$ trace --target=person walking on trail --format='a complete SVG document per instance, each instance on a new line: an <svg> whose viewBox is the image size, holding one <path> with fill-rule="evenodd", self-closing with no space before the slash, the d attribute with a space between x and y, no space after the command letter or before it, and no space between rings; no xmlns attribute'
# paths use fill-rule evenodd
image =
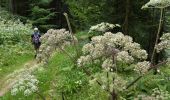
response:
<svg viewBox="0 0 170 100"><path fill-rule="evenodd" d="M41 36L39 32L38 28L34 28L34 32L31 36L31 40L33 45L34 45L34 48L36 52L35 57L36 58L39 48L41 44L40 39Z"/></svg>

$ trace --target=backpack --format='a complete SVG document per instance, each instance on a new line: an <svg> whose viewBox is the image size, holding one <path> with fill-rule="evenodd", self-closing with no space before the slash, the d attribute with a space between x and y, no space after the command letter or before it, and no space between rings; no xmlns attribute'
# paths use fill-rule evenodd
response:
<svg viewBox="0 0 170 100"><path fill-rule="evenodd" d="M40 38L39 34L35 34L34 32L33 37L33 43L40 43Z"/></svg>

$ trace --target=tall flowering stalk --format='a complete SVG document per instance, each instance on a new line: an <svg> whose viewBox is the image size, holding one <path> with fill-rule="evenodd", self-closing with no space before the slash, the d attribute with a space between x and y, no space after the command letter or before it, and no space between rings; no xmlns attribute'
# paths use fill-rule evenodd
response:
<svg viewBox="0 0 170 100"><path fill-rule="evenodd" d="M163 11L166 7L170 6L170 1L168 0L151 0L143 6L142 9L152 8L161 9L160 16L159 25L156 39L154 48L151 59L151 64L152 64L150 69L148 70L155 69L155 72L157 72L157 69L160 65L165 64L168 62L167 60L157 64L158 65L153 65L154 60L154 56L157 50L158 53L159 51L160 53L160 50L167 48L169 45L168 40L170 40L168 37L169 37L169 34L168 33L162 36L161 39L159 36L160 36L160 32L162 25L163 20L162 19L163 15ZM143 77L141 76L140 76L130 83L127 87L127 89L132 86L139 80ZM159 37L160 39L161 40L163 41L161 42L158 44Z"/></svg>
<svg viewBox="0 0 170 100"><path fill-rule="evenodd" d="M164 34L161 38L158 36L160 36L160 33L162 25L163 19L162 21L163 17L163 11L166 7L170 6L170 1L168 0L151 0L143 6L142 9L149 8L157 8L161 10L160 15L159 25L156 39L154 48L151 59L151 64L155 63L154 62L154 56L157 50L158 53L162 50L170 47L170 41L168 40L170 40L169 36L170 37L169 33ZM141 95L136 99L134 100L138 100L140 98L142 100L146 100L150 99L157 100L169 100L170 98L170 96L168 92L167 91L165 92L157 88L153 90L153 94L151 96ZM157 70L157 69L160 65L165 64L170 61L166 60L162 62L154 66L155 65L151 65L148 71L152 70L150 69L155 69L156 72ZM143 77L141 76L140 76L131 83L127 86L127 89L133 85L139 80ZM158 42L159 38L160 38L161 42L159 44Z"/></svg>
<svg viewBox="0 0 170 100"><path fill-rule="evenodd" d="M154 63L154 58L156 51L156 46L158 43L159 38L162 25L163 21L163 12L164 8L160 8L161 10L160 18L158 30L157 34L154 48L151 58L151 63Z"/></svg>
<svg viewBox="0 0 170 100"><path fill-rule="evenodd" d="M151 62L153 65L154 61L154 57L156 52L156 46L158 43L158 41L160 37L158 36L160 36L160 32L162 27L163 19L163 10L168 7L170 6L170 1L168 0L151 0L143 6L142 9L151 8L156 8L160 9L160 17L158 30L157 34L154 48L151 58Z"/></svg>

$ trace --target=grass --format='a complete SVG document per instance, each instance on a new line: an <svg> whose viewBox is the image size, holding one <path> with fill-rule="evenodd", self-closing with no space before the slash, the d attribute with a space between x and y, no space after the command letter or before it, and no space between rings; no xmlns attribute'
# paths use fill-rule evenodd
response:
<svg viewBox="0 0 170 100"><path fill-rule="evenodd" d="M9 57L9 60L13 60L7 65L9 66L4 66L0 67L0 77L1 75L0 80L4 77L10 73L11 73L15 70L19 69L19 68L23 67L24 64L32 59L33 59L33 54L26 54L22 55L15 56L15 58L11 59Z"/></svg>

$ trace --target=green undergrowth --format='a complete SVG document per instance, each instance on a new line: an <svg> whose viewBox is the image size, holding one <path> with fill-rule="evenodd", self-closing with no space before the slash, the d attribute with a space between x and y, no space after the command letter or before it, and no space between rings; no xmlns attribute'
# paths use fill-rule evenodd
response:
<svg viewBox="0 0 170 100"><path fill-rule="evenodd" d="M25 63L29 61L34 59L33 52L32 54L33 49L30 48L30 46L14 45L15 46L9 45L11 46L1 46L0 49L0 56L1 54L0 59L0 80L4 78L7 75L18 69L22 68Z"/></svg>
<svg viewBox="0 0 170 100"><path fill-rule="evenodd" d="M23 67L24 64L29 61L33 59L33 55L31 54L27 54L19 56L14 56L16 57L12 59L8 59L13 61L9 62L11 63L7 65L9 66L2 66L0 70L0 77L1 75L0 79L2 79L2 78L10 73L11 73L15 70L19 69L19 68Z"/></svg>
<svg viewBox="0 0 170 100"><path fill-rule="evenodd" d="M89 86L88 81L89 77L85 74L78 68L74 67L74 65L70 59L62 52L57 52L50 60L48 65L46 65L43 67L41 67L35 72L34 73L37 77L40 82L39 85L39 90L40 94L44 96L47 100L62 100L62 95L65 99L66 100L105 100L107 97L107 95L105 91L104 91L97 85L94 87ZM11 100L9 99L15 100L19 100L17 99L24 100L39 100L40 98L37 94L33 94L30 96L26 97L22 94L24 93L20 93L15 96L11 96L10 92L9 92L1 99L4 100ZM74 54L74 48L72 47L67 48L71 54ZM100 98L97 97L101 96L100 97Z"/></svg>

